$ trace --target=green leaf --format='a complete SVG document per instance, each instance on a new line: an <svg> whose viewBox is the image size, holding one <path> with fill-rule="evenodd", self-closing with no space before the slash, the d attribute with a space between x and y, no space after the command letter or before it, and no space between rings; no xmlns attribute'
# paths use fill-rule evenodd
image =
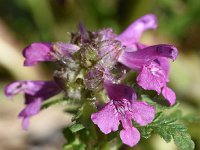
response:
<svg viewBox="0 0 200 150"><path fill-rule="evenodd" d="M159 112L157 113L156 114L154 120L154 122L158 120L159 119L161 119L159 118L163 116L163 112Z"/></svg>
<svg viewBox="0 0 200 150"><path fill-rule="evenodd" d="M71 132L74 133L79 131L85 128L82 124L78 124L77 123L73 124L70 128Z"/></svg>
<svg viewBox="0 0 200 150"><path fill-rule="evenodd" d="M154 132L160 135L162 139L163 138L167 143L171 141L172 138L169 130L170 130L168 126L161 126L159 127L158 125L158 127L154 129Z"/></svg>
<svg viewBox="0 0 200 150"><path fill-rule="evenodd" d="M142 100L147 102L148 104L152 105L157 109L155 110L161 111L165 111L163 110L169 109L169 107L162 105L159 104L151 99L149 96L142 94L141 97ZM155 98L154 97L154 99L155 99ZM158 100L157 99L157 101L158 101Z"/></svg>
<svg viewBox="0 0 200 150"><path fill-rule="evenodd" d="M173 136L174 142L179 149L182 150L194 150L195 145L193 141L191 140L191 136L186 132L174 132L172 136Z"/></svg>
<svg viewBox="0 0 200 150"><path fill-rule="evenodd" d="M92 113L95 112L95 109L93 105L89 102L85 102L79 109L77 113L72 119L72 121L75 121L84 125L85 127L90 126L88 125L92 123L88 120L92 120L90 118Z"/></svg>
<svg viewBox="0 0 200 150"><path fill-rule="evenodd" d="M67 142L68 143L64 144L63 149L66 150L86 150L86 146L85 142L81 140L78 134L73 133L69 127L63 129L63 134L67 141ZM75 125L74 128L75 130Z"/></svg>
<svg viewBox="0 0 200 150"><path fill-rule="evenodd" d="M153 130L153 129L147 126L145 127L140 127L139 129L140 133L143 138L148 139L150 136L151 138L151 134Z"/></svg>
<svg viewBox="0 0 200 150"><path fill-rule="evenodd" d="M175 110L177 111L172 112L170 115L166 116L161 112L159 112L156 114L156 118L155 118L153 123L151 124L154 125L158 126L160 125L164 125L172 123L176 121L182 117L182 114L180 110Z"/></svg>
<svg viewBox="0 0 200 150"><path fill-rule="evenodd" d="M193 150L194 148L194 142L192 141L190 136L185 125L176 122L181 119L185 117L183 117L181 111L177 110L168 115L166 115L162 112L158 112L153 122L147 126L138 128L140 132L142 137L147 138L149 138L150 137L152 132L155 133L159 134L161 138L163 138L167 143L171 141L173 139L177 147L181 150Z"/></svg>
<svg viewBox="0 0 200 150"><path fill-rule="evenodd" d="M141 100L144 101L145 101L149 104L154 106L155 107L157 111L159 111L164 112L162 111L170 109L173 110L177 109L177 108L179 105L178 101L175 105L169 107L167 102L165 98L164 100L164 98L159 96L155 96L154 98L150 98L148 95L142 94L141 96ZM163 103L164 104L159 104L159 103Z"/></svg>
<svg viewBox="0 0 200 150"><path fill-rule="evenodd" d="M68 143L73 142L75 140L75 136L68 127L67 127L63 129L63 134Z"/></svg>
<svg viewBox="0 0 200 150"><path fill-rule="evenodd" d="M167 120L165 123L161 125L157 128L154 131L160 135L166 142L170 142L173 137L174 142L179 149L184 150L193 150L194 148L194 143L191 139L189 134L187 133L187 129L183 124L179 124L175 123L176 120L173 121L173 117L170 122L170 120Z"/></svg>
<svg viewBox="0 0 200 150"><path fill-rule="evenodd" d="M159 126L155 127L154 128L154 132L160 135L167 143L171 141L172 137L174 141L174 142L179 149L182 150L193 150L194 148L194 142L192 141L190 136L187 132L187 128L183 125L181 124L177 124L173 122L168 122L165 124L163 124Z"/></svg>
<svg viewBox="0 0 200 150"><path fill-rule="evenodd" d="M65 150L86 150L86 144L82 143L81 142L77 137L73 142L65 144L63 148Z"/></svg>

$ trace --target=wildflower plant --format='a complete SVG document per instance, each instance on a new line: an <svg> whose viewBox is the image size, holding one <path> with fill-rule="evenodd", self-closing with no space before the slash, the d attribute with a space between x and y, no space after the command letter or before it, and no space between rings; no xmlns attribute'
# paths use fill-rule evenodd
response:
<svg viewBox="0 0 200 150"><path fill-rule="evenodd" d="M55 42L51 43L45 42L32 43L23 50L23 56L25 57L24 66L33 66L40 62L47 61L51 61L56 63L57 67L54 71L52 81L17 81L12 83L5 87L5 95L11 98L15 95L20 93L24 93L25 99L25 108L19 113L19 117L22 118L22 129L28 129L30 118L38 113L43 109L57 103L62 103L68 106L74 105L72 107L68 107L65 111L73 114L72 125L63 129L63 133L67 141L64 147L65 150L70 149L111 149L117 149L124 144L132 147L139 143L141 138L148 138L154 133L159 134L167 143L173 139L176 145L183 150L190 150L194 149L194 144L184 125L178 122L182 117L180 111L176 111L166 116L165 111L170 109L175 110L177 107L176 96L173 90L168 87L170 66L169 61L175 61L178 54L177 48L171 45L165 44L153 45L149 46L139 42L143 32L149 29L156 29L157 25L157 19L155 15L151 14L147 14L134 22L124 31L120 35L115 34L111 28L101 30L94 32L88 31L80 24L78 32L71 34L70 42L66 43L62 42ZM63 97L58 100L53 100L49 101L48 98L63 92Z"/></svg>

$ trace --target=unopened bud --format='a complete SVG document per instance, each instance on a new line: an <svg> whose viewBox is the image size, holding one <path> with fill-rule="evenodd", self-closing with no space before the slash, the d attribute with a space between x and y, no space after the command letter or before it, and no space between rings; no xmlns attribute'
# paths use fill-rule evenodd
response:
<svg viewBox="0 0 200 150"><path fill-rule="evenodd" d="M113 68L113 67L116 63L118 58L121 53L123 48L120 42L115 40L105 40L107 41L102 41L97 44L98 56L99 61L101 66L104 68L110 69Z"/></svg>

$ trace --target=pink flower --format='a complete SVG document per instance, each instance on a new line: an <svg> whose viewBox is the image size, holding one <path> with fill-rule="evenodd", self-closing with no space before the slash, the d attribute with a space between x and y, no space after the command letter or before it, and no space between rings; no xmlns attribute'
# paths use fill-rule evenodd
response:
<svg viewBox="0 0 200 150"><path fill-rule="evenodd" d="M105 88L107 92L108 98L109 96L109 101L101 110L96 113L93 113L91 116L92 121L97 125L103 133L107 134L113 131L117 131L120 123L121 121L123 129L120 132L120 137L123 143L127 145L132 146L136 145L140 139L140 134L138 130L132 125L132 119L142 126L152 122L155 114L155 109L151 106L149 105L145 102L140 102L136 100L136 94L133 90L133 89L129 87L124 85L114 84L107 82L105 82Z"/></svg>

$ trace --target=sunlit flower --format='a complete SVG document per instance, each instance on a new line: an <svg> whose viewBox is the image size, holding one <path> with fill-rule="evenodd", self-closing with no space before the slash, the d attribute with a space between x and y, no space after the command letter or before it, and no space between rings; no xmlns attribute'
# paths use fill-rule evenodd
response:
<svg viewBox="0 0 200 150"><path fill-rule="evenodd" d="M137 144L140 138L140 134L138 130L132 125L132 119L142 126L152 122L155 114L155 109L151 106L149 105L145 102L141 102L137 100L136 94L133 90L133 89L129 87L124 85L114 84L107 82L105 82L105 88L107 92L108 98L109 96L109 101L101 110L96 113L93 113L91 116L92 121L96 124L97 124L100 129L103 133L107 134L113 131L117 131L119 126L120 122L121 121L123 129L120 132L120 137L124 144L126 144L130 146L133 146Z"/></svg>

